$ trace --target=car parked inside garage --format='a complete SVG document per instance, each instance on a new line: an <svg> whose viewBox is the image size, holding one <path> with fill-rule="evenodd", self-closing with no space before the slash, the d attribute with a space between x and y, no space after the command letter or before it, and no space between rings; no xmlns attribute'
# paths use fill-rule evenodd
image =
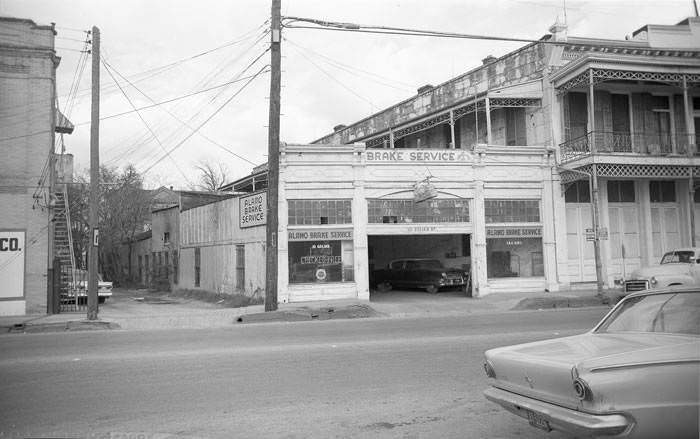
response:
<svg viewBox="0 0 700 439"><path fill-rule="evenodd" d="M435 294L440 289L446 287L467 287L468 273L461 269L445 267L440 260L427 258L404 258L391 261L385 269L375 271L373 277L375 283L378 289L385 291L395 288L406 288L425 289L428 293Z"/></svg>

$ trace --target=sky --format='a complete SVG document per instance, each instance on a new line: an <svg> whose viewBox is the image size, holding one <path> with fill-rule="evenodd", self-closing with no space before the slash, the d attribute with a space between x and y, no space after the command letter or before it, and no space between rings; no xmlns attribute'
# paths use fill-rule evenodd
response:
<svg viewBox="0 0 700 439"><path fill-rule="evenodd" d="M147 187L170 186L184 190L198 183L202 163L224 168L229 182L245 176L267 160L270 76L269 27L271 0L0 0L0 16L32 19L39 25L55 24L57 32L55 47L61 62L56 74L59 107L76 126L74 134L64 136L65 151L74 155L77 173L89 168L90 120L90 57L82 53L87 30L98 26L101 36L100 111L100 163L119 168L132 164L144 175ZM474 68L488 55L499 57L520 47L522 43L373 34L285 28L282 41L281 142L308 143L332 132L335 125L355 122L415 95L420 85L437 85ZM567 22L569 36L621 39L646 24L674 24L695 13L692 0L282 0L282 16L493 36L540 39L557 19Z"/></svg>

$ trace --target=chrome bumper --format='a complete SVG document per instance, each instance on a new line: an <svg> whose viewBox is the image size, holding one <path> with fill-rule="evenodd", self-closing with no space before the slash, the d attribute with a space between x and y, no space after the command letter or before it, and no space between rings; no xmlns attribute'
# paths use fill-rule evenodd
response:
<svg viewBox="0 0 700 439"><path fill-rule="evenodd" d="M525 397L514 393L491 387L483 392L487 399L500 405L509 411L528 420L527 410L535 413L547 420L552 429L571 433L583 436L614 436L630 431L633 423L624 416L619 414L601 415L589 414Z"/></svg>

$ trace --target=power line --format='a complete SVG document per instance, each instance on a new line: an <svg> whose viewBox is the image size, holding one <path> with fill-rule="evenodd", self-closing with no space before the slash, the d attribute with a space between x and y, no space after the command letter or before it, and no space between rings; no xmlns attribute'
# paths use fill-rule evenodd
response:
<svg viewBox="0 0 700 439"><path fill-rule="evenodd" d="M548 39L535 39L506 37L438 31L384 26L365 25L350 23L326 21L315 19L296 17L285 17L286 22L283 27L290 28L366 33L390 35L397 35L467 39L511 42L532 43L581 47L603 47L613 49L630 49L630 45L621 44L617 45L613 44L581 43L562 41L555 41ZM301 22L313 24L316 26L293 25L297 22Z"/></svg>
<svg viewBox="0 0 700 439"><path fill-rule="evenodd" d="M163 150L166 151L166 156L170 158L173 163L184 179L191 185L191 182L179 166L172 156L168 153L163 145L160 140L147 122L136 108L133 102L128 96L121 86L117 81L104 58L103 56L101 60L105 68L105 69L117 86L136 113L140 119Z"/></svg>
<svg viewBox="0 0 700 439"><path fill-rule="evenodd" d="M209 141L215 145L237 157L255 166L258 165L257 164L238 154L221 145L199 131L198 133L200 136ZM123 79L136 90L149 100L152 102L156 102L150 97L132 83L126 78L117 71L113 66L109 65L112 70ZM170 111L164 108L162 109L176 120L192 131L195 130L189 124L178 117ZM185 179L189 182L185 176Z"/></svg>
<svg viewBox="0 0 700 439"><path fill-rule="evenodd" d="M266 30L256 41L252 43L250 47L239 56L221 64L216 70L211 72L198 83L203 86L209 84L218 73L226 70L229 65L233 65L247 53L256 47L270 32ZM222 88L219 92L208 100L208 103L202 104L199 107L187 120L188 123L194 121L206 109L207 105L212 104L218 100L220 96L224 93L225 89ZM180 133L187 134L184 130L184 125L181 125L171 133L168 137L174 139L178 137ZM237 72L234 78L237 79L249 68L253 65L255 61L241 71ZM148 162L158 154L147 154L141 159ZM148 141L148 139L144 139L130 147L129 150L133 150L143 143ZM215 142L214 143L221 148L230 153L231 151ZM193 129L188 126L191 131ZM202 134L202 136L207 137Z"/></svg>
<svg viewBox="0 0 700 439"><path fill-rule="evenodd" d="M172 148L169 152L172 152L183 144L197 132L217 114L230 102L236 97L255 79L269 66L265 65L254 75L233 95L228 99L218 108L206 119L202 123L196 127L194 131ZM146 173L161 161L165 158L163 156L143 171L144 175Z"/></svg>
<svg viewBox="0 0 700 439"><path fill-rule="evenodd" d="M207 55L227 47L235 45L248 40L254 37L254 33L270 22L267 20L261 24L261 25L242 34L236 39L216 47L178 60L161 66L152 68L128 76L135 82L139 82L165 72L179 65L202 56ZM90 94L90 88L86 88L76 92L80 94ZM101 87L102 92L106 89L114 88L114 85L110 84ZM144 78L136 79L132 79L140 75L149 74L152 73L151 75ZM263 32L263 36L269 33L269 29L267 29ZM6 116L0 116L0 118L14 116L12 115L8 115ZM87 31L80 31L85 32L90 33ZM78 51L74 49L68 49L72 50ZM76 29L68 29L72 30Z"/></svg>
<svg viewBox="0 0 700 439"><path fill-rule="evenodd" d="M243 81L247 79L253 78L257 75L251 75L211 87L191 93L173 98L153 104L140 107L135 110L131 110L106 116L100 118L100 121L116 118L142 110L152 108L200 94L227 86L231 84ZM16 136L0 138L0 141L15 140L17 139L31 137L47 133L51 133L51 130L42 130L28 134ZM74 123L75 126L80 126L90 124L90 121Z"/></svg>
<svg viewBox="0 0 700 439"><path fill-rule="evenodd" d="M330 74L313 61L302 52L297 49L294 49L300 54L309 62L315 67L332 80L348 91L352 94L365 102L369 103L373 110L376 110L378 107L369 99L364 97L347 86L332 75Z"/></svg>
<svg viewBox="0 0 700 439"><path fill-rule="evenodd" d="M286 42L320 58L330 65L354 75L359 76L356 72L364 73L366 75L376 82L401 91L413 91L416 87L412 84L402 82L367 71L358 68L347 64L342 63L334 59L319 53L307 47L302 46L292 41L285 37L284 39ZM397 87L389 82L403 85L406 87ZM371 77L382 79L382 81L373 78Z"/></svg>

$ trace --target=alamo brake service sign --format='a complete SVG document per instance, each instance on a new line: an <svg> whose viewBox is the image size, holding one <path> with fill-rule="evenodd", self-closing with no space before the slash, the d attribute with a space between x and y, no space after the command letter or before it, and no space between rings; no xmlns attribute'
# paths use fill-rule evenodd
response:
<svg viewBox="0 0 700 439"><path fill-rule="evenodd" d="M262 192L257 194L240 198L239 213L239 224L240 228L246 228L266 224L266 210L267 206L266 197L266 192Z"/></svg>
<svg viewBox="0 0 700 439"><path fill-rule="evenodd" d="M24 252L25 242L25 231L0 230L0 299L23 297L24 293L25 256Z"/></svg>

